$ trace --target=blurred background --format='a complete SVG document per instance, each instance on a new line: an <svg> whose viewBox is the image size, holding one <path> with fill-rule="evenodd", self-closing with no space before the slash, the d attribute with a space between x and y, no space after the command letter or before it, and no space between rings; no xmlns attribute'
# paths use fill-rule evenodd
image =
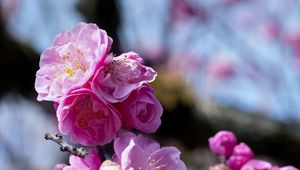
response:
<svg viewBox="0 0 300 170"><path fill-rule="evenodd" d="M36 0L0 0L1 19L0 24L0 74L1 78L0 89L0 161L1 169L10 170L29 170L52 169L57 162L67 162L68 154L60 152L57 145L42 138L45 132L57 132L57 124L54 110L51 102L37 102L34 87L35 73L38 68L39 56L43 49L49 47L54 36L62 30L70 30L80 21L96 23L100 28L105 29L114 40L111 52L117 55L127 51L136 51L143 57L147 65L154 67L159 73L157 79L152 85L156 90L156 94L164 107L161 128L152 136L166 146L175 144L182 152L182 158L190 170L207 169L209 165L217 163L217 159L209 152L207 139L219 130L230 130L237 134L239 141L247 143L253 150L257 158L261 158L280 165L293 165L300 168L300 0L136 0L50 0L46 1Z"/></svg>

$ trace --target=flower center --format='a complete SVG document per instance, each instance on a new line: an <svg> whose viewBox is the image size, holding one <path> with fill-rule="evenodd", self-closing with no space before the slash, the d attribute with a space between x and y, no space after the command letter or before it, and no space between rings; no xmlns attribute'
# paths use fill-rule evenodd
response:
<svg viewBox="0 0 300 170"><path fill-rule="evenodd" d="M109 72L115 79L120 81L123 82L134 83L139 77L141 73L140 74L140 70L137 69L138 65L139 64L135 61L128 59L127 56L122 56L124 57L118 56L120 57L115 57L110 64L106 66L105 71L106 75Z"/></svg>
<svg viewBox="0 0 300 170"><path fill-rule="evenodd" d="M78 49L74 51L69 51L65 54L58 57L59 62L62 63L61 70L56 72L55 75L57 77L62 75L63 74L68 76L66 77L73 77L77 72L78 71L82 71L80 72L85 73L87 70L85 66L82 61L83 56L84 58L84 53L79 49Z"/></svg>
<svg viewBox="0 0 300 170"><path fill-rule="evenodd" d="M83 99L87 101L85 101L82 103L77 104L74 111L76 112L76 123L78 127L83 128L87 128L90 120L99 120L107 117L108 115L108 113L104 110L102 110L94 111L92 105L93 105L90 99Z"/></svg>

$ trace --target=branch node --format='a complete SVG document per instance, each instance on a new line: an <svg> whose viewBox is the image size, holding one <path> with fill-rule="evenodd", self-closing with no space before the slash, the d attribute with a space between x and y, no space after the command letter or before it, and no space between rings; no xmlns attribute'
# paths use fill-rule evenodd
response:
<svg viewBox="0 0 300 170"><path fill-rule="evenodd" d="M54 135L47 132L46 132L44 137L46 140L50 140L60 145L60 150L63 152L67 152L71 153L71 154L79 157L84 158L88 153L86 149L82 147L76 147L69 144L64 141L62 136L58 134L56 134Z"/></svg>

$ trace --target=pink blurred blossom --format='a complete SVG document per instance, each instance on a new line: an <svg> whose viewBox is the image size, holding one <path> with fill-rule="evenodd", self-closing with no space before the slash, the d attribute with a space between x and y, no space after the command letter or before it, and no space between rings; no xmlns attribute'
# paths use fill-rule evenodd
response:
<svg viewBox="0 0 300 170"><path fill-rule="evenodd" d="M126 132L119 137L120 138L115 139L114 145L115 153L115 161L121 165L122 170L130 170L134 169L139 170L139 169L144 170L153 169L176 170L185 170L187 169L184 163L180 159L180 152L177 148L173 147L160 147L159 143L152 140L148 139L141 135L137 136L130 132Z"/></svg>
<svg viewBox="0 0 300 170"><path fill-rule="evenodd" d="M167 67L170 71L178 73L184 73L188 70L195 70L204 65L204 59L197 54L190 52L182 52L174 54L168 61L167 66ZM183 59L184 57L184 61Z"/></svg>
<svg viewBox="0 0 300 170"><path fill-rule="evenodd" d="M137 53L133 52L129 52L113 58L111 60L107 59L105 63L107 64L100 68L93 79L92 84L92 89L96 94L99 97L103 98L108 101L112 103L124 101L129 95L132 91L140 87L143 83L152 82L155 78L157 74L153 69L144 65L143 60Z"/></svg>
<svg viewBox="0 0 300 170"><path fill-rule="evenodd" d="M199 5L191 4L186 0L171 0L170 9L171 9L170 13L171 17L171 22L185 23L189 20L194 19L194 18L201 22L204 22L208 20L209 16L209 9L204 6Z"/></svg>
<svg viewBox="0 0 300 170"><path fill-rule="evenodd" d="M298 170L296 167L292 166L283 166L285 167L280 167L279 170Z"/></svg>
<svg viewBox="0 0 300 170"><path fill-rule="evenodd" d="M51 47L45 49L41 55L39 69L36 74L35 88L38 93L38 100L59 101L60 98L74 88L84 86L94 73L97 68L102 64L111 46L112 40L106 33L104 30L99 29L97 25L93 24L79 23L71 32L65 31L58 34L54 39Z"/></svg>
<svg viewBox="0 0 300 170"><path fill-rule="evenodd" d="M163 61L165 56L164 56L166 48L161 44L163 42L157 42L155 43L150 44L152 45L147 45L141 49L140 49L142 53L143 54L147 55L148 59L152 62L157 63ZM137 47L140 48L142 47Z"/></svg>
<svg viewBox="0 0 300 170"><path fill-rule="evenodd" d="M17 9L20 4L20 0L0 0L0 8L1 14L4 20L8 20L9 18L9 17L13 16Z"/></svg>
<svg viewBox="0 0 300 170"><path fill-rule="evenodd" d="M300 30L299 32L295 32L289 33L284 37L284 41L289 45L289 48L290 46L293 52L294 52L296 56L300 56Z"/></svg>
<svg viewBox="0 0 300 170"><path fill-rule="evenodd" d="M234 5L242 1L243 0L224 0L225 5Z"/></svg>
<svg viewBox="0 0 300 170"><path fill-rule="evenodd" d="M229 131L220 131L214 136L209 138L209 146L211 151L216 155L220 157L230 157L233 152L233 148L236 146L237 142L236 136L231 132Z"/></svg>
<svg viewBox="0 0 300 170"><path fill-rule="evenodd" d="M55 170L99 170L101 162L99 157L96 151L97 150L89 150L89 155L88 155L83 158L78 157L73 155L70 156L69 161L70 165L61 164L57 164L54 169Z"/></svg>
<svg viewBox="0 0 300 170"><path fill-rule="evenodd" d="M192 7L187 1L188 0L172 0L171 3L171 15L173 20L176 20L183 21L190 18L191 17L196 15L196 13L194 9Z"/></svg>
<svg viewBox="0 0 300 170"><path fill-rule="evenodd" d="M300 47L300 31L296 31L292 32L285 33L287 34L285 35L284 39L291 47L296 49Z"/></svg>
<svg viewBox="0 0 300 170"><path fill-rule="evenodd" d="M244 165L243 166L241 169L242 170L272 170L270 169L274 166L272 166L271 163L261 160L257 160L253 159L249 161Z"/></svg>
<svg viewBox="0 0 300 170"><path fill-rule="evenodd" d="M59 104L57 110L58 124L60 132L65 135L70 135L72 142L77 143L84 145L103 145L109 143L116 135L121 126L121 122L120 120L118 111L113 107L100 99L91 91L86 89L79 89L74 91L70 94L63 98Z"/></svg>
<svg viewBox="0 0 300 170"><path fill-rule="evenodd" d="M294 63L296 68L300 71L300 31L296 32L298 31L294 32L288 33L284 36L283 41L287 43L288 47L290 47L292 52L294 53L294 58L295 62Z"/></svg>
<svg viewBox="0 0 300 170"><path fill-rule="evenodd" d="M215 57L210 63L208 67L208 71L210 76L214 79L221 79L230 77L234 75L234 66L232 62L227 58L223 57Z"/></svg>
<svg viewBox="0 0 300 170"><path fill-rule="evenodd" d="M239 143L241 144L236 145L233 150L233 153L229 158L226 163L228 167L229 167L233 170L240 170L240 169L245 163L253 158L253 153L250 147L244 143Z"/></svg>
<svg viewBox="0 0 300 170"><path fill-rule="evenodd" d="M121 116L122 122L124 127L128 129L134 128L140 131L147 133L154 133L159 127L161 123L161 118L163 111L163 109L160 103L156 98L154 95L154 90L148 85L144 84L139 88L132 92L128 98L125 101L118 103L115 105L118 110L121 114Z"/></svg>
<svg viewBox="0 0 300 170"><path fill-rule="evenodd" d="M279 33L279 27L277 23L269 21L270 22L267 22L263 23L261 27L260 28L261 35L265 38L269 40L273 40L274 38L278 37Z"/></svg>
<svg viewBox="0 0 300 170"><path fill-rule="evenodd" d="M234 25L235 27L245 31L250 30L254 28L258 21L256 20L256 16L253 10L249 9L245 9L237 13L234 18Z"/></svg>

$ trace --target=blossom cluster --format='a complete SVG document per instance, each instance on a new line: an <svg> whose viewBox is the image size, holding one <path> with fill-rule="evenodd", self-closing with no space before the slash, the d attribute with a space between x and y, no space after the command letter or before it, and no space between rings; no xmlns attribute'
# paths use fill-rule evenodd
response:
<svg viewBox="0 0 300 170"><path fill-rule="evenodd" d="M280 167L276 165L274 165L266 161L257 159L254 159L254 154L250 147L246 144L242 142L238 144L237 141L235 134L229 131L220 131L212 137L209 138L209 145L210 149L215 155L219 157L223 160L226 166L222 166L223 168L221 169L242 170L298 170L298 169L292 166L288 166ZM212 166L211 169L215 169Z"/></svg>
<svg viewBox="0 0 300 170"><path fill-rule="evenodd" d="M40 67L36 74L35 88L38 93L37 99L40 101L44 100L54 102L58 124L58 128L61 133L70 137L71 141L86 146L103 146L110 143L114 140L115 155L111 163L104 162L102 167L100 159L96 150L90 150L89 155L83 158L75 156L70 156L70 166L59 164L54 168L58 170L62 169L64 170L77 169L96 170L115 167L123 170L132 169L159 169L186 170L184 163L180 159L180 151L173 147L162 147L156 142L139 135L125 131L134 129L144 133L154 133L160 126L163 109L160 103L156 98L154 94L154 90L150 87L149 83L153 81L158 74L150 67L145 66L142 58L136 52L130 52L124 53L118 56L114 56L110 51L112 40L104 30L100 29L94 24L79 23L72 31L64 31L60 33L55 37L51 46L42 52L39 65Z"/></svg>
<svg viewBox="0 0 300 170"><path fill-rule="evenodd" d="M180 154L179 150L174 147L160 147L159 143L156 142L141 135L136 135L130 132L125 132L124 134L120 135L120 137L115 139L114 143L114 147L115 153L112 160L106 160L101 165L101 161L95 150L89 150L90 154L84 158L79 157L71 155L69 161L71 165L59 164L56 165L55 170L120 170L186 170L184 163L180 159Z"/></svg>

